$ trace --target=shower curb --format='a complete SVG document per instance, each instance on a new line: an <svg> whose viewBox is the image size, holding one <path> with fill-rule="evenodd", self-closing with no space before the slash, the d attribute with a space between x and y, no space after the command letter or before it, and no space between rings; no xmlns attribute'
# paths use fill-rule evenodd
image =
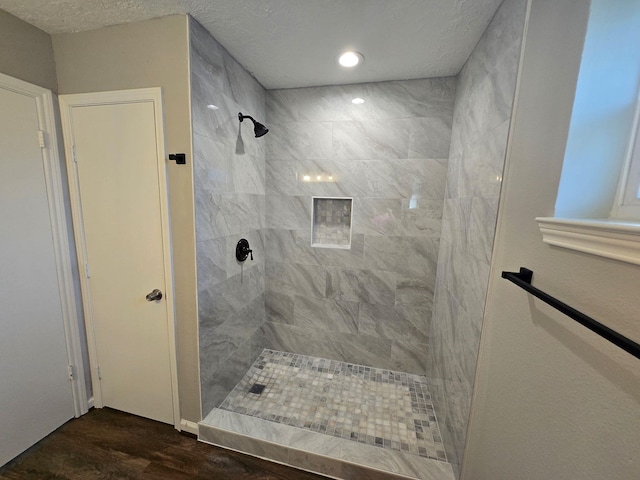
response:
<svg viewBox="0 0 640 480"><path fill-rule="evenodd" d="M455 480L453 469L449 463L362 444L256 418L224 410L213 409L199 425L199 441L250 455L303 470L324 475L339 480L353 480L365 478L369 480L396 480L400 479L421 480Z"/></svg>

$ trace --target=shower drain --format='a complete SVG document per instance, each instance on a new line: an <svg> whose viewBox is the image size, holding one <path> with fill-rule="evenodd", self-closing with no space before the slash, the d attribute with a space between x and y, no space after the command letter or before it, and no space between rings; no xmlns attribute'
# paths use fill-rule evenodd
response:
<svg viewBox="0 0 640 480"><path fill-rule="evenodd" d="M259 395L263 392L266 387L265 385L256 383L256 384L253 385L249 391L249 393L257 394Z"/></svg>

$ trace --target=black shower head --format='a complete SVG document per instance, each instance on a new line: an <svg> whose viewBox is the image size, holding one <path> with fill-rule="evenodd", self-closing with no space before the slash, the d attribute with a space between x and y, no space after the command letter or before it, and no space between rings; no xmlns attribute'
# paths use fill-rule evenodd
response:
<svg viewBox="0 0 640 480"><path fill-rule="evenodd" d="M254 126L254 133L256 138L258 138L265 135L269 130L262 124L256 121L250 116L239 113L238 116L240 122L242 122L246 118L250 119L253 122Z"/></svg>
<svg viewBox="0 0 640 480"><path fill-rule="evenodd" d="M269 132L269 129L267 128L262 124L254 121L254 133L256 138L260 137L264 135Z"/></svg>

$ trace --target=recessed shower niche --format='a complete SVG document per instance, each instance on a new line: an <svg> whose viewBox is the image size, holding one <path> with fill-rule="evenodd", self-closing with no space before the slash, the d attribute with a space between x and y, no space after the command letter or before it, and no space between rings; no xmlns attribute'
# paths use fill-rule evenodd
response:
<svg viewBox="0 0 640 480"><path fill-rule="evenodd" d="M351 245L352 203L353 199L344 197L312 197L312 247L350 249Z"/></svg>

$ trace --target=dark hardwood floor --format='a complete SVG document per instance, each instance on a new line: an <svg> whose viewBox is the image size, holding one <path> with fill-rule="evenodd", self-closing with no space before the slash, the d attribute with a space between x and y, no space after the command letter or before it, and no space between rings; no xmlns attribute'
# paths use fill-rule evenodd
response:
<svg viewBox="0 0 640 480"><path fill-rule="evenodd" d="M184 479L241 480L326 480L326 478L198 442L194 436L177 432L170 426L106 408L93 410L81 418L71 420L30 449L0 469L0 480L33 479L85 480L100 479L129 479L180 480Z"/></svg>

